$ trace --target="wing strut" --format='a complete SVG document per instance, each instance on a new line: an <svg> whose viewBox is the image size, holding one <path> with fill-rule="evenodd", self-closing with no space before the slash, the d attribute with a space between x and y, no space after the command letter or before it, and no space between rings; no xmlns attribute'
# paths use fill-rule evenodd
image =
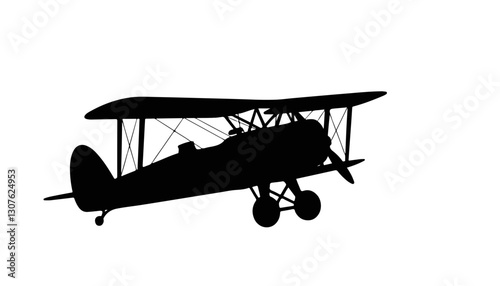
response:
<svg viewBox="0 0 500 286"><path fill-rule="evenodd" d="M233 124L228 116L224 116L224 117L229 124L230 124L233 129L236 129L235 125Z"/></svg>
<svg viewBox="0 0 500 286"><path fill-rule="evenodd" d="M138 169L141 169L143 166L144 145L145 125L145 118L140 118L139 121L139 137L138 156Z"/></svg>
<svg viewBox="0 0 500 286"><path fill-rule="evenodd" d="M327 135L328 135L329 127L330 114L330 110L329 109L325 109L324 112L324 128Z"/></svg>
<svg viewBox="0 0 500 286"><path fill-rule="evenodd" d="M351 134L351 130L352 112L352 106L349 106L347 109L347 120L346 139L346 146L345 157L345 161L349 161L350 140Z"/></svg>
<svg viewBox="0 0 500 286"><path fill-rule="evenodd" d="M122 173L121 166L122 146L122 131L123 119L119 118L118 120L117 118L117 177L121 177Z"/></svg>

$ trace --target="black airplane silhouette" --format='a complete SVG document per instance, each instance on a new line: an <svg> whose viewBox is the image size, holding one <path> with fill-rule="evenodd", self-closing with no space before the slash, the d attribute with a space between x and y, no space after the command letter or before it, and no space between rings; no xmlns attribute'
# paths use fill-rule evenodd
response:
<svg viewBox="0 0 500 286"><path fill-rule="evenodd" d="M302 191L297 182L299 178L336 170L348 182L355 183L348 168L363 161L363 159L349 160L352 114L353 107L383 96L387 93L380 91L318 96L275 100L215 99L191 98L136 97L117 100L101 106L86 114L85 119L113 119L117 121L117 178L113 177L106 165L93 149L83 145L77 146L73 152L70 164L72 192L45 198L49 200L72 198L83 212L98 211L103 213L94 220L97 225L102 225L106 214L115 209L233 190L250 188L256 199L253 209L253 215L256 222L263 227L273 226L279 219L281 211L293 209L301 219L310 220L316 218L322 208L319 198L313 191ZM223 117L229 125L228 138L216 146L197 149L192 140L180 145L178 153L143 167L145 125L146 119L171 118L181 118L196 124L189 119L212 118ZM123 175L122 154L123 119L136 119L139 123L139 141L136 171ZM328 134L331 121L335 130L334 137L338 130L330 115L331 109L344 108L346 117L345 149L343 159L330 149L331 139ZM301 112L311 112L315 110L324 110L318 120L307 119ZM285 182L285 187L280 194L270 189L270 183ZM284 196L288 189L294 194L294 201ZM280 207L280 200L288 201L292 206ZM251 112L251 119L244 119L240 113ZM235 125L234 120L243 123L247 130ZM129 150L132 139L126 134ZM165 125L175 134L179 123L175 129ZM258 187L259 196L254 190L254 186Z"/></svg>

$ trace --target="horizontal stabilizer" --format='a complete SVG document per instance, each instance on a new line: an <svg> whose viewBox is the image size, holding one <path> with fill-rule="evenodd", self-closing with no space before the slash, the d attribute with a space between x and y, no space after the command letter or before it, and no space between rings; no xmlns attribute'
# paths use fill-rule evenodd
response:
<svg viewBox="0 0 500 286"><path fill-rule="evenodd" d="M52 200L56 200L63 199L72 198L74 197L73 193L68 193L64 194L48 197L43 200L49 201Z"/></svg>

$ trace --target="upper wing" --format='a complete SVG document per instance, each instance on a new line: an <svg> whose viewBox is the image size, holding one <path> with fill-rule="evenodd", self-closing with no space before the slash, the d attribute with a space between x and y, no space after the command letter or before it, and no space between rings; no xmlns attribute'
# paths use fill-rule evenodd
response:
<svg viewBox="0 0 500 286"><path fill-rule="evenodd" d="M278 100L274 100L271 107L263 113L268 114L273 114L287 112L297 112L317 110L339 108L351 107L362 104L380 97L387 93L384 91L375 91L373 92L366 92L352 93L328 95L308 97L297 98Z"/></svg>
<svg viewBox="0 0 500 286"><path fill-rule="evenodd" d="M86 119L150 118L202 118L221 117L228 116L244 112L259 107L264 100L223 99L203 98L178 98L156 97L133 97L114 101L101 106L91 111L85 115Z"/></svg>
<svg viewBox="0 0 500 286"><path fill-rule="evenodd" d="M364 92L360 93L355 93L319 96L274 100L227 99L199 98L178 98L156 97L135 97L122 99L111 102L101 106L91 111L85 115L85 119L108 119L141 118L208 118L228 116L241 113L258 108L267 108L266 114L270 114L284 112L296 112L354 106L370 101L386 94L386 92Z"/></svg>

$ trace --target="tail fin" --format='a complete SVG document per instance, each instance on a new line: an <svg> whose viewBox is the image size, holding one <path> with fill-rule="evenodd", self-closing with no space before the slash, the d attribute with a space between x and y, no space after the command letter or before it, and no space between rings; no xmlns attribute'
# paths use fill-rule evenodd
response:
<svg viewBox="0 0 500 286"><path fill-rule="evenodd" d="M46 201L64 199L73 197L79 208L83 211L101 211L107 208L107 204L106 193L109 192L109 185L114 179L108 168L94 150L87 146L79 145L74 150L71 157L70 168L70 175L72 188L73 192L49 197L45 198Z"/></svg>

